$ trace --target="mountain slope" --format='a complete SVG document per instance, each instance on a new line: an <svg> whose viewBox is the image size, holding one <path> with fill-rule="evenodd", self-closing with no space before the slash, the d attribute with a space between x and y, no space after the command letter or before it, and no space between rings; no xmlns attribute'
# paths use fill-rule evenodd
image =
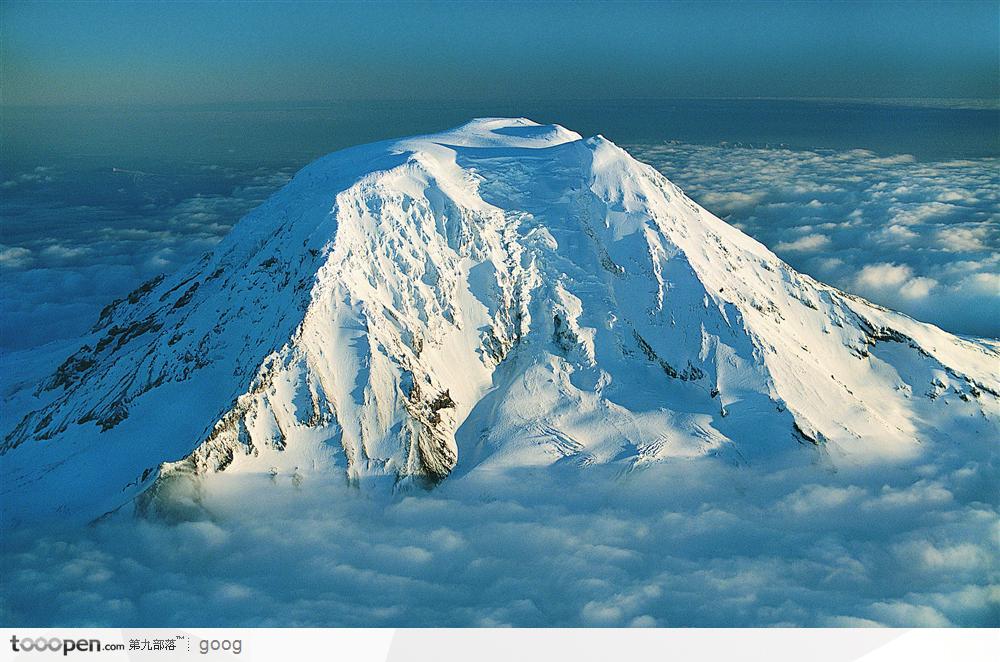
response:
<svg viewBox="0 0 1000 662"><path fill-rule="evenodd" d="M105 310L86 343L35 391L5 431L2 451L5 522L48 516L93 518L142 494L197 499L197 477L219 471L272 473L301 480L312 472L343 472L350 480L437 481L453 473L567 462L620 464L627 469L667 458L717 454L737 462L784 462L804 449L846 462L889 461L919 453L922 445L998 436L998 349L994 342L959 338L799 275L757 242L708 213L659 174L600 136L586 140L559 126L541 126L527 120L484 119L444 133L352 148L320 159L238 224L216 249L183 273L148 283Z"/></svg>

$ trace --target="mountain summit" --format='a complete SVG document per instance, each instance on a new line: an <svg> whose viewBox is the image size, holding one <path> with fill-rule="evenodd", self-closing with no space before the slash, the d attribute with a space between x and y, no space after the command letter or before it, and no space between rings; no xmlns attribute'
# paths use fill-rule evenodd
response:
<svg viewBox="0 0 1000 662"><path fill-rule="evenodd" d="M172 490L176 495L216 472L253 472L304 480L313 472L341 472L351 480L436 481L458 472L569 463L616 463L628 469L671 458L715 455L737 463L784 462L789 456L862 463L914 456L926 444L956 444L998 436L998 345L991 341L959 338L798 274L762 245L695 204L664 177L601 136L586 139L562 127L517 119L479 119L447 132L351 148L319 159L241 221L217 247L184 272L151 281L106 308L84 344L32 393L8 402L2 446L2 496L8 524L47 516L90 519L135 500L147 505Z"/></svg>

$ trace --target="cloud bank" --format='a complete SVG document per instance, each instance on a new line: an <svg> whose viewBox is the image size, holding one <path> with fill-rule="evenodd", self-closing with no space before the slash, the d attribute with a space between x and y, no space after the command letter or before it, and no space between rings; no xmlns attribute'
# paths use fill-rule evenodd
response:
<svg viewBox="0 0 1000 662"><path fill-rule="evenodd" d="M433 489L398 493L354 488L321 476L231 477L222 474L204 489L201 514L171 523L118 515L81 531L23 530L4 541L0 618L9 625L177 625L197 622L216 625L379 626L868 626L1000 626L1000 573L997 566L999 532L996 455L986 442L981 449L953 449L911 467L831 468L812 447L801 447L798 466L779 470L726 466L713 459L683 461L626 474L611 469L568 467L503 475L474 472Z"/></svg>
<svg viewBox="0 0 1000 662"><path fill-rule="evenodd" d="M921 162L909 155L881 156L865 150L831 151L793 151L785 149L667 144L625 146L638 158L652 164L704 206L766 244L793 267L837 287L956 333L992 337L1000 335L1000 158Z"/></svg>

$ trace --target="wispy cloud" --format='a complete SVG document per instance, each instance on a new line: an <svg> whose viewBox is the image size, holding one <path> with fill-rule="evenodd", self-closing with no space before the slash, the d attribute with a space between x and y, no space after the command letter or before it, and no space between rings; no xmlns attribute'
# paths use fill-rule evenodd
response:
<svg viewBox="0 0 1000 662"><path fill-rule="evenodd" d="M822 234L814 233L806 235L794 240L780 242L775 246L775 250L788 252L813 251L829 246L831 242L829 237Z"/></svg>

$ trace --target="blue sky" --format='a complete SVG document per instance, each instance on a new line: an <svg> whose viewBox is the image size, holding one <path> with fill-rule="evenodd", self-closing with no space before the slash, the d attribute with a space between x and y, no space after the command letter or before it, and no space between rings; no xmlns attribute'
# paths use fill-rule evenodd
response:
<svg viewBox="0 0 1000 662"><path fill-rule="evenodd" d="M0 7L0 55L4 104L196 103L262 100L584 98L714 97L998 97L1000 10L995 2L973 2L509 3L505 2L337 3L206 3L4 2Z"/></svg>

